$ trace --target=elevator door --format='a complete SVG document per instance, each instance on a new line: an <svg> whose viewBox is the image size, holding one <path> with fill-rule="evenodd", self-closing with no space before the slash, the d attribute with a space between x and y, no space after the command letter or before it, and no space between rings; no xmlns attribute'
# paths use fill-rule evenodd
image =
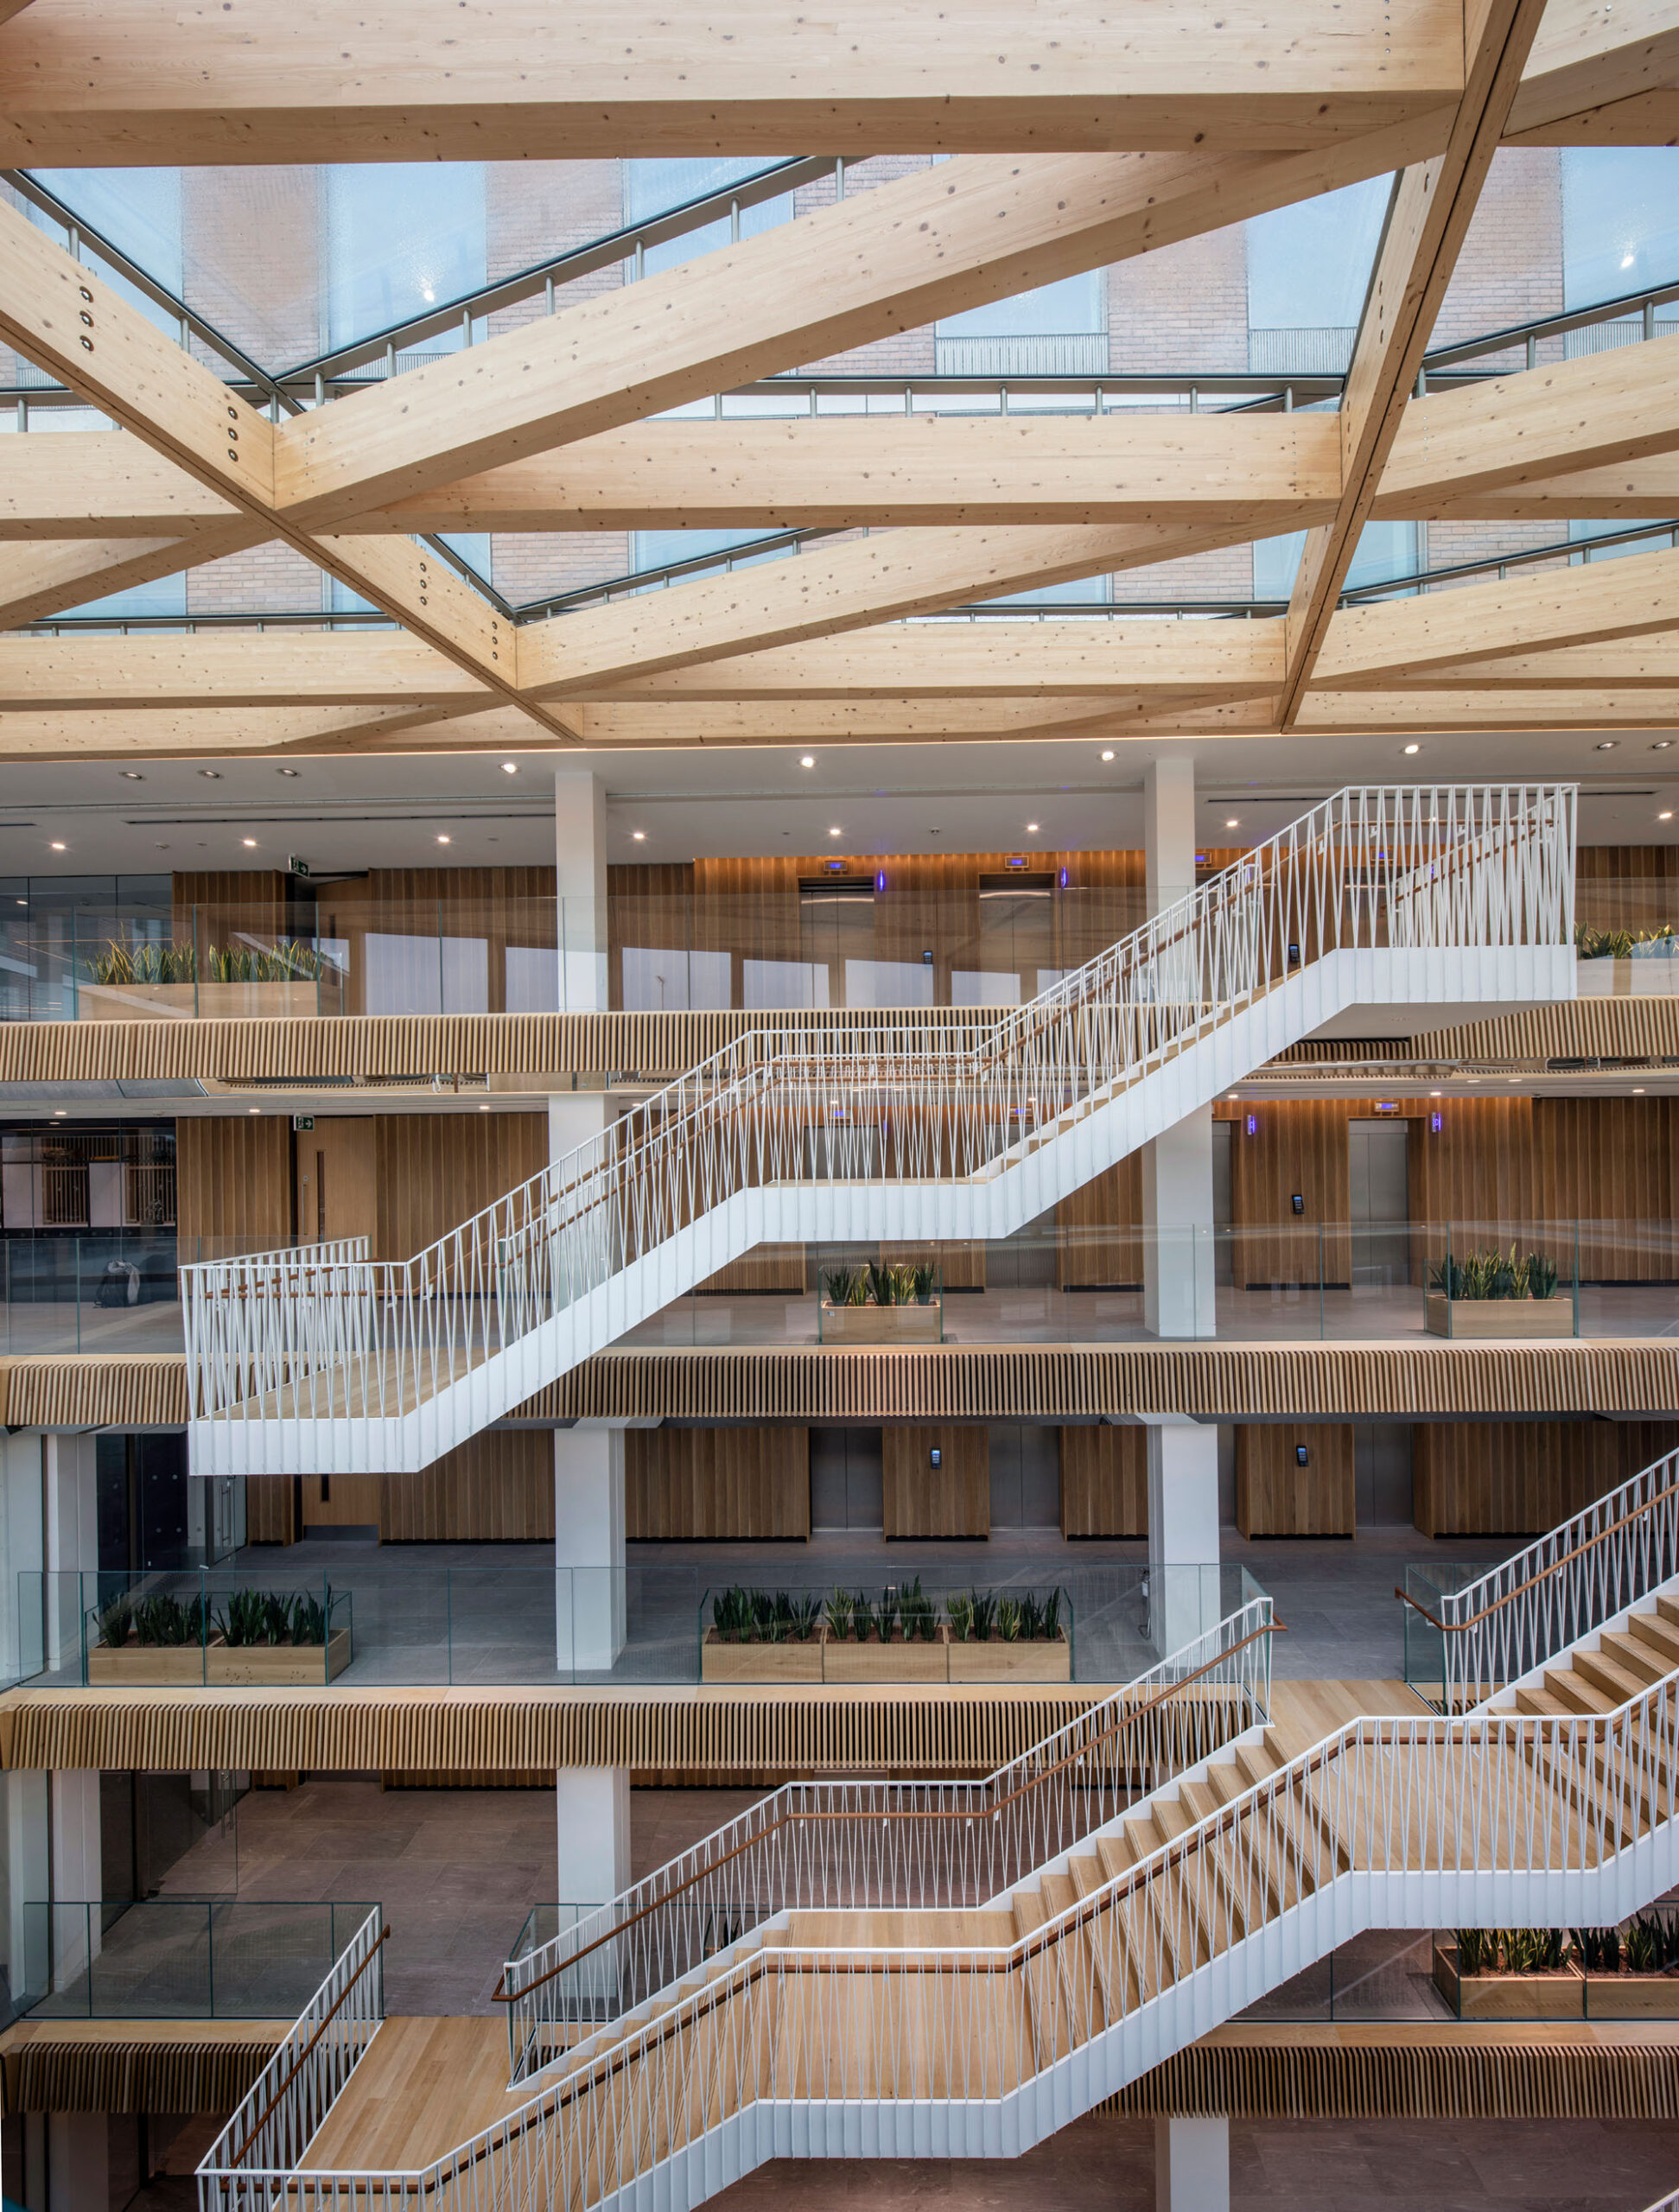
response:
<svg viewBox="0 0 1679 2212"><path fill-rule="evenodd" d="M813 1427L810 1433L811 1520L813 1530L856 1529L880 1532L883 1526L883 1466L881 1434L879 1427Z"/></svg>
<svg viewBox="0 0 1679 2212"><path fill-rule="evenodd" d="M1409 1283L1409 1179L1408 1170L1409 1129L1405 1122L1381 1121L1349 1123L1349 1182L1351 1219L1351 1281L1355 1295L1387 1294Z"/></svg>

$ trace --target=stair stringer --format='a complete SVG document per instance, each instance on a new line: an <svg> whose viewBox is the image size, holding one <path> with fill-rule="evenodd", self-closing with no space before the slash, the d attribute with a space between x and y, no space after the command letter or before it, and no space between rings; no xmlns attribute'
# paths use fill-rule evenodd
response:
<svg viewBox="0 0 1679 2212"><path fill-rule="evenodd" d="M1029 1134L972 1179L925 1181L754 1185L737 1192L403 1415L195 1419L188 1427L192 1468L200 1473L417 1472L760 1243L939 1242L1004 1238L1351 1007L1529 1002L1572 996L1575 969L1571 946L1336 949L1288 975L1262 995L1231 1007L1221 1020L1104 1099L1080 1103L1070 1128L1046 1137Z"/></svg>

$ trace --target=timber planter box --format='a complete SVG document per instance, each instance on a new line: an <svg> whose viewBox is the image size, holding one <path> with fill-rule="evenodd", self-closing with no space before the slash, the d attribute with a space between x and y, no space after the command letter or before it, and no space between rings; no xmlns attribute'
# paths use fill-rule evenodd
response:
<svg viewBox="0 0 1679 2212"><path fill-rule="evenodd" d="M943 1308L936 1303L890 1306L836 1306L824 1300L819 1315L819 1342L824 1345L863 1345L876 1346L936 1344L943 1342Z"/></svg>
<svg viewBox="0 0 1679 2212"><path fill-rule="evenodd" d="M278 1019L312 1018L320 1012L320 988L315 980L271 982L219 982L130 985L79 983L76 994L79 1019L86 1020L118 1020L229 1018Z"/></svg>
<svg viewBox="0 0 1679 2212"><path fill-rule="evenodd" d="M746 1683L769 1685L819 1683L824 1678L821 1631L808 1641L776 1643L723 1641L714 1629L708 1630L702 1646L702 1682Z"/></svg>
<svg viewBox="0 0 1679 2212"><path fill-rule="evenodd" d="M1065 1682L1071 1681L1071 1646L1064 1630L1053 1639L1004 1641L999 1637L951 1643L949 1679L953 1683Z"/></svg>
<svg viewBox="0 0 1679 2212"><path fill-rule="evenodd" d="M352 1656L352 1636L347 1627L332 1630L326 1651L319 1644L228 1646L218 1640L207 1645L94 1645L87 1655L87 1677L90 1686L132 1687L149 1686L309 1687L334 1679L347 1669Z"/></svg>
<svg viewBox="0 0 1679 2212"><path fill-rule="evenodd" d="M949 1680L947 1631L942 1627L936 1630L934 1641L906 1641L898 1633L890 1643L828 1640L824 1631L823 1678L826 1682L900 1684L944 1683Z"/></svg>
<svg viewBox="0 0 1679 2212"><path fill-rule="evenodd" d="M1434 1945L1433 1981L1457 2017L1463 2020L1536 2021L1584 2018L1586 1982L1579 1969L1570 1965L1558 1971L1517 1974L1503 1973L1461 1976L1458 1970L1458 1948L1454 1943Z"/></svg>
<svg viewBox="0 0 1679 2212"><path fill-rule="evenodd" d="M1580 997L1619 997L1679 995L1679 959L1669 957L1643 958L1576 960L1577 995Z"/></svg>
<svg viewBox="0 0 1679 2212"><path fill-rule="evenodd" d="M1448 1300L1443 1293L1429 1292L1426 1298L1426 1332L1430 1334L1460 1340L1479 1341L1500 1339L1531 1341L1571 1338L1575 1332L1573 1294L1561 1294L1546 1300L1525 1299Z"/></svg>
<svg viewBox="0 0 1679 2212"><path fill-rule="evenodd" d="M1671 1974L1601 1974L1593 1972L1586 1976L1586 2017L1593 2021L1655 2019L1670 2020L1679 2017L1679 1978Z"/></svg>

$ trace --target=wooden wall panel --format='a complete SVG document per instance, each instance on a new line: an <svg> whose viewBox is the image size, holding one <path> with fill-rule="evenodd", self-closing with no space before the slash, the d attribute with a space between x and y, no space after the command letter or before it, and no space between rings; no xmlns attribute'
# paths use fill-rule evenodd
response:
<svg viewBox="0 0 1679 2212"><path fill-rule="evenodd" d="M1240 1425L1236 1431L1237 1523L1243 1537L1351 1536L1355 1524L1354 1432L1351 1424L1286 1423ZM1298 1465L1297 1446L1307 1450L1308 1465Z"/></svg>
<svg viewBox="0 0 1679 2212"><path fill-rule="evenodd" d="M887 1424L882 1428L883 1480L883 1531L885 1537L988 1537L990 1526L989 1430L983 1425L924 1427ZM930 1451L937 1447L942 1462L936 1469L930 1463Z"/></svg>
<svg viewBox="0 0 1679 2212"><path fill-rule="evenodd" d="M297 1541L300 1531L297 1511L297 1479L289 1475L251 1476L245 1478L246 1538L248 1542L289 1545Z"/></svg>
<svg viewBox="0 0 1679 2212"><path fill-rule="evenodd" d="M207 1240L201 1256L217 1257L217 1240L250 1250L286 1243L292 1232L290 1130L288 1116L269 1113L176 1120L177 1249L183 1265L200 1255L199 1239Z"/></svg>
<svg viewBox="0 0 1679 2212"><path fill-rule="evenodd" d="M1142 1154L1135 1151L1057 1205L1057 1283L1060 1288L1135 1287L1142 1282Z"/></svg>
<svg viewBox="0 0 1679 2212"><path fill-rule="evenodd" d="M1369 1103L1342 1099L1290 1099L1215 1108L1218 1117L1236 1122L1231 1145L1231 1277L1237 1287L1319 1282L1345 1285L1351 1279L1349 1122L1371 1115ZM1296 1217L1290 1202L1296 1192L1303 1198L1305 1211ZM1250 1136L1245 1127L1250 1115L1257 1126Z"/></svg>
<svg viewBox="0 0 1679 2212"><path fill-rule="evenodd" d="M1624 928L1636 932L1672 924L1679 927L1679 848L1670 846L1580 847L1576 855L1576 915L1579 924L1592 929Z"/></svg>
<svg viewBox="0 0 1679 2212"><path fill-rule="evenodd" d="M802 1424L627 1430L625 1436L626 1535L632 1541L658 1541L804 1539L810 1535L809 1430Z"/></svg>
<svg viewBox="0 0 1679 2212"><path fill-rule="evenodd" d="M173 926L176 945L196 942L200 947L223 949L240 932L248 931L265 940L288 933L288 877L279 870L215 871L176 871L172 879Z"/></svg>
<svg viewBox="0 0 1679 2212"><path fill-rule="evenodd" d="M1561 1421L1425 1423L1414 1429L1414 1513L1417 1529L1428 1535L1509 1535L1543 1534L1679 1444L1679 1425L1586 1420Z"/></svg>
<svg viewBox="0 0 1679 2212"><path fill-rule="evenodd" d="M378 1478L381 1486L381 1540L398 1542L553 1542L555 1457L552 1433L545 1430L485 1430L418 1473Z"/></svg>
<svg viewBox="0 0 1679 2212"><path fill-rule="evenodd" d="M802 1244L760 1243L696 1286L699 1294L776 1293L798 1295L806 1288L805 1247Z"/></svg>
<svg viewBox="0 0 1679 2212"><path fill-rule="evenodd" d="M1679 1244L1673 1222L1679 1122L1673 1101L1665 1097L1541 1098L1491 1096L1441 1102L1441 1129L1434 1134L1426 1121L1415 1123L1410 1154L1411 1211L1415 1224L1452 1224L1453 1247L1517 1239L1555 1258L1565 1282L1572 1271L1574 1224L1580 1223L1581 1278L1593 1281L1672 1281L1679 1272ZM1445 1243L1439 1228L1413 1243L1438 1260Z"/></svg>
<svg viewBox="0 0 1679 2212"><path fill-rule="evenodd" d="M544 1169L549 1160L549 1128L545 1113L378 1116L377 1164L378 1230L374 1255L395 1260L408 1257Z"/></svg>
<svg viewBox="0 0 1679 2212"><path fill-rule="evenodd" d="M1060 1427L1059 1437L1061 1530L1065 1537L1143 1537L1148 1534L1147 1430L1141 1426L1113 1426L1103 1424Z"/></svg>
<svg viewBox="0 0 1679 2212"><path fill-rule="evenodd" d="M298 1235L306 1241L366 1236L372 1256L386 1256L379 1242L378 1159L380 1122L372 1116L315 1116L314 1129L296 1132L293 1147L296 1192L296 1216Z"/></svg>
<svg viewBox="0 0 1679 2212"><path fill-rule="evenodd" d="M335 1472L329 1475L307 1474L298 1478L303 1533L317 1528L381 1529L383 1516L383 1486L387 1478L379 1475Z"/></svg>

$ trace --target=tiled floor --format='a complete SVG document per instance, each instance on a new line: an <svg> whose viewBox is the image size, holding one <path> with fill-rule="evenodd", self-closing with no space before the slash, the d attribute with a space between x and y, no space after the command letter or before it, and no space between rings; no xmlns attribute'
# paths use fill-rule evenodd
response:
<svg viewBox="0 0 1679 2212"><path fill-rule="evenodd" d="M560 1883L553 1790L382 1790L376 1779L347 1776L310 1777L296 1790L252 1790L236 1808L238 1894L241 1901L362 1900L380 1904L391 1933L385 1956L386 2011L397 2014L490 2013L495 1981L531 1905L556 1899ZM752 1803L758 1792L637 1790L632 1797L632 1878L639 1878ZM203 1893L202 1844L172 1868L163 1894L186 1897Z"/></svg>

